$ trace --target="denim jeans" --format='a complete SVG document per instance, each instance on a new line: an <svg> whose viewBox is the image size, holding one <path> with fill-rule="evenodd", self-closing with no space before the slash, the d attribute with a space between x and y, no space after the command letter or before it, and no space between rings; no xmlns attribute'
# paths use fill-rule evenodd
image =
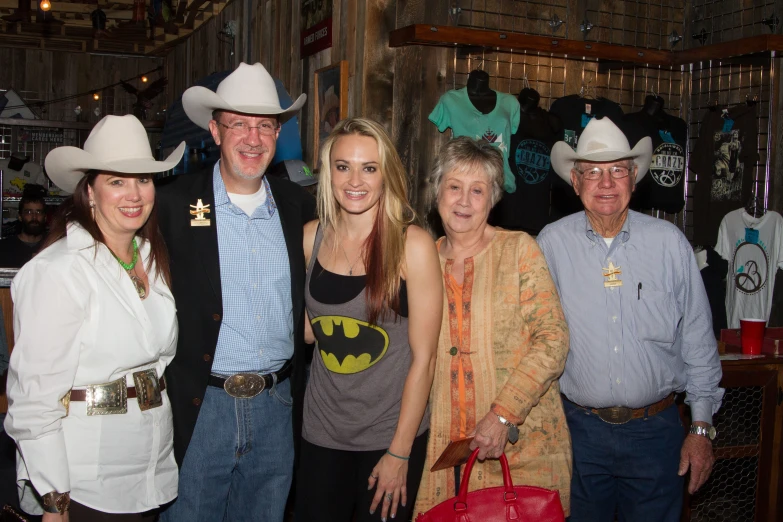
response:
<svg viewBox="0 0 783 522"><path fill-rule="evenodd" d="M161 515L161 522L282 522L292 480L294 458L290 380L286 380L250 399L235 399L221 389L209 386L203 400L197 422L180 471L178 499Z"/></svg>
<svg viewBox="0 0 783 522"><path fill-rule="evenodd" d="M619 522L679 522L682 508L684 479L677 475L681 448L685 435L677 407L673 405L654 416L632 420L625 424L613 425L605 422L596 415L567 401L563 401L574 453L571 489L571 514L569 522L614 522L616 510Z"/></svg>

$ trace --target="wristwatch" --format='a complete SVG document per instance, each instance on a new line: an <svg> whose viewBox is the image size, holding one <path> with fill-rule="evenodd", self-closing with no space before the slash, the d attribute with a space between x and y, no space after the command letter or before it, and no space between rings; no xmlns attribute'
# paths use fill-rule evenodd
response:
<svg viewBox="0 0 783 522"><path fill-rule="evenodd" d="M53 491L42 496L44 511L48 513L55 513L64 514L70 509L70 492L60 493Z"/></svg>
<svg viewBox="0 0 783 522"><path fill-rule="evenodd" d="M696 425L691 425L689 433L706 437L711 441L715 439L717 433L715 427L711 425L706 428L702 426Z"/></svg>
<svg viewBox="0 0 783 522"><path fill-rule="evenodd" d="M508 427L508 439L511 444L516 444L519 439L519 430L517 425L509 421L503 417L496 414L500 422Z"/></svg>

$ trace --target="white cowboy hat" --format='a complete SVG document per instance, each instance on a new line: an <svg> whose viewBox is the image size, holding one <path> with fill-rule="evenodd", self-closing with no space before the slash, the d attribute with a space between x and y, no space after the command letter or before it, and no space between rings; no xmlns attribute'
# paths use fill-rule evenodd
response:
<svg viewBox="0 0 783 522"><path fill-rule="evenodd" d="M305 103L307 95L303 94L286 110L281 107L274 80L260 63L249 65L241 62L236 70L220 82L215 92L205 87L195 86L186 90L182 98L183 108L190 120L200 127L208 130L213 111L220 110L255 115L277 115L281 124L295 115Z"/></svg>
<svg viewBox="0 0 783 522"><path fill-rule="evenodd" d="M73 193L78 183L88 170L94 170L127 174L145 174L163 172L171 169L178 164L183 155L186 145L184 141L163 161L156 161L153 157L147 132L139 120L134 115L117 116L109 115L100 120L94 127L85 141L83 148L64 146L53 149L45 158L45 169L50 178L59 188L68 193Z"/></svg>
<svg viewBox="0 0 783 522"><path fill-rule="evenodd" d="M571 172L576 161L597 162L609 162L624 159L630 159L634 161L637 167L636 183L645 176L651 166L652 152L652 140L648 137L642 138L632 150L624 133L608 118L599 119L595 118L588 123L578 141L576 151L565 141L558 141L553 147L551 153L551 165L555 172L570 185L571 181Z"/></svg>

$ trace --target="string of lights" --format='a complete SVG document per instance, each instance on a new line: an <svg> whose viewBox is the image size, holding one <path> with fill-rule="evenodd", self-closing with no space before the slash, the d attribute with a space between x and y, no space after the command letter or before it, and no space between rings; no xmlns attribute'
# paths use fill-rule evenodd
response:
<svg viewBox="0 0 783 522"><path fill-rule="evenodd" d="M122 83L138 79L145 83L148 81L148 75L163 70L163 65L127 79L95 89L90 90L60 98L43 101L38 101L27 104L13 106L7 105L4 109L18 109L26 107L37 107L39 108L54 104L79 98L89 96L96 101L100 99L100 93L104 91L121 85Z"/></svg>

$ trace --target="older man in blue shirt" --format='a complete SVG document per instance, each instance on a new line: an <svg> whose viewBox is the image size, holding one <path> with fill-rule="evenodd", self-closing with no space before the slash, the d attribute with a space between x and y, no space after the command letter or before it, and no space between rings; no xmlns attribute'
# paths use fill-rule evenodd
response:
<svg viewBox="0 0 783 522"><path fill-rule="evenodd" d="M635 184L646 174L651 162L651 140L645 137L632 149L621 130L608 119L589 121L575 151L563 141L552 149L552 165L557 174L573 186L586 209L547 226L537 237L560 295L571 337L569 357L560 383L573 444L574 464L571 493L571 522L612 522L617 511L620 521L680 521L684 476L690 469L689 492L697 491L709 477L714 460L712 416L722 403L723 391L718 385L722 374L707 298L691 248L683 234L670 223L628 210ZM674 394L685 391L693 422L687 437L674 402Z"/></svg>

